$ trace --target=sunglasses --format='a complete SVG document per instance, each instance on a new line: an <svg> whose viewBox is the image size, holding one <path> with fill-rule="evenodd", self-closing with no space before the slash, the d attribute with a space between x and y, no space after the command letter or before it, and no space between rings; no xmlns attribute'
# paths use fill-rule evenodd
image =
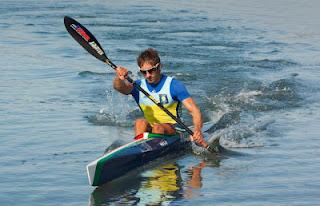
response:
<svg viewBox="0 0 320 206"><path fill-rule="evenodd" d="M157 64L157 65L147 70L141 70L140 68L140 72L144 75L148 74L147 73L151 74L156 71L158 70L159 66L159 64Z"/></svg>

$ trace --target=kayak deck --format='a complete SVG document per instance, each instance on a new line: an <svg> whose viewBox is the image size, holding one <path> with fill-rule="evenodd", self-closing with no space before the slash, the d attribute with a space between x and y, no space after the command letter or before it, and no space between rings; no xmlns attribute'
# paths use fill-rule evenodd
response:
<svg viewBox="0 0 320 206"><path fill-rule="evenodd" d="M155 134L149 133L144 133L143 137L139 139L124 145L103 155L103 156L92 162L87 165L87 172L90 185L94 186L98 186L117 178L123 175L131 170L136 168L149 162L157 158L165 155L171 152L179 150L184 147L190 142L181 136L184 134L170 135Z"/></svg>

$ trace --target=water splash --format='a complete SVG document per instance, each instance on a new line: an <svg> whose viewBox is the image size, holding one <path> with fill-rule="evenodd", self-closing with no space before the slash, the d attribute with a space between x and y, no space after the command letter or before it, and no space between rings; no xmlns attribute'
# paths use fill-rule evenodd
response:
<svg viewBox="0 0 320 206"><path fill-rule="evenodd" d="M259 112L276 110L286 108L299 107L302 99L299 94L298 88L300 88L300 85L296 79L295 81L295 76L291 76L288 78L280 79L272 82L268 84L261 82L253 86L251 85L252 88L246 88L250 86L245 84L243 88L240 89L240 91L233 93L228 93L222 92L218 94L211 97L206 97L207 102L206 106L213 110L218 111L223 111L224 113L232 111L244 111Z"/></svg>
<svg viewBox="0 0 320 206"><path fill-rule="evenodd" d="M211 135L208 141L209 142L217 138L220 138L220 141L222 145L227 147L234 148L245 148L260 147L264 146L261 136L263 136L263 132L267 130L268 126L274 123L276 121L272 119L265 119L261 118L263 119L255 119L251 120L251 123L240 123L242 124L233 125L225 129L218 131L218 132Z"/></svg>
<svg viewBox="0 0 320 206"><path fill-rule="evenodd" d="M116 91L110 89L105 91L106 103L103 107L99 109L99 112L87 116L88 121L96 125L102 125L115 126L128 127L133 126L133 123L136 118L141 117L142 113L140 111L137 107L136 104L131 96L127 96L120 94Z"/></svg>

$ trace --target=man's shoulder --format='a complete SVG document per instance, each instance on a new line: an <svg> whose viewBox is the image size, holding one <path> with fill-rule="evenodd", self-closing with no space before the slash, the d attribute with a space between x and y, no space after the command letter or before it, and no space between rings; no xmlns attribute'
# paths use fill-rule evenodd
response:
<svg viewBox="0 0 320 206"><path fill-rule="evenodd" d="M134 86L130 93L134 96L137 96L139 92L139 90L135 87ZM137 85L141 86L141 81L143 80L139 79L137 80L136 80L133 82Z"/></svg>
<svg viewBox="0 0 320 206"><path fill-rule="evenodd" d="M185 87L184 83L183 82L179 80L174 77L170 77L172 78L171 85L171 86L179 88L184 87Z"/></svg>
<svg viewBox="0 0 320 206"><path fill-rule="evenodd" d="M189 97L190 97L190 95L188 91L183 82L173 77L171 83L170 87L170 91L174 99L175 99L181 102L185 99Z"/></svg>

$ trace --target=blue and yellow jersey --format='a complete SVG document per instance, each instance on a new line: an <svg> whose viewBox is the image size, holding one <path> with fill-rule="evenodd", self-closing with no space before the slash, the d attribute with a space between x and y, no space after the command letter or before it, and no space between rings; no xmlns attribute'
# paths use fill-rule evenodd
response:
<svg viewBox="0 0 320 206"><path fill-rule="evenodd" d="M190 96L188 92L183 83L171 77L167 76L163 74L158 84L150 84L144 79L135 81L136 83L150 94L174 115L177 116L178 114L178 109L179 105L182 101ZM152 125L156 123L170 123L174 124L176 122L156 105L147 97L141 92L134 88L131 93L137 103L142 111L146 120Z"/></svg>

